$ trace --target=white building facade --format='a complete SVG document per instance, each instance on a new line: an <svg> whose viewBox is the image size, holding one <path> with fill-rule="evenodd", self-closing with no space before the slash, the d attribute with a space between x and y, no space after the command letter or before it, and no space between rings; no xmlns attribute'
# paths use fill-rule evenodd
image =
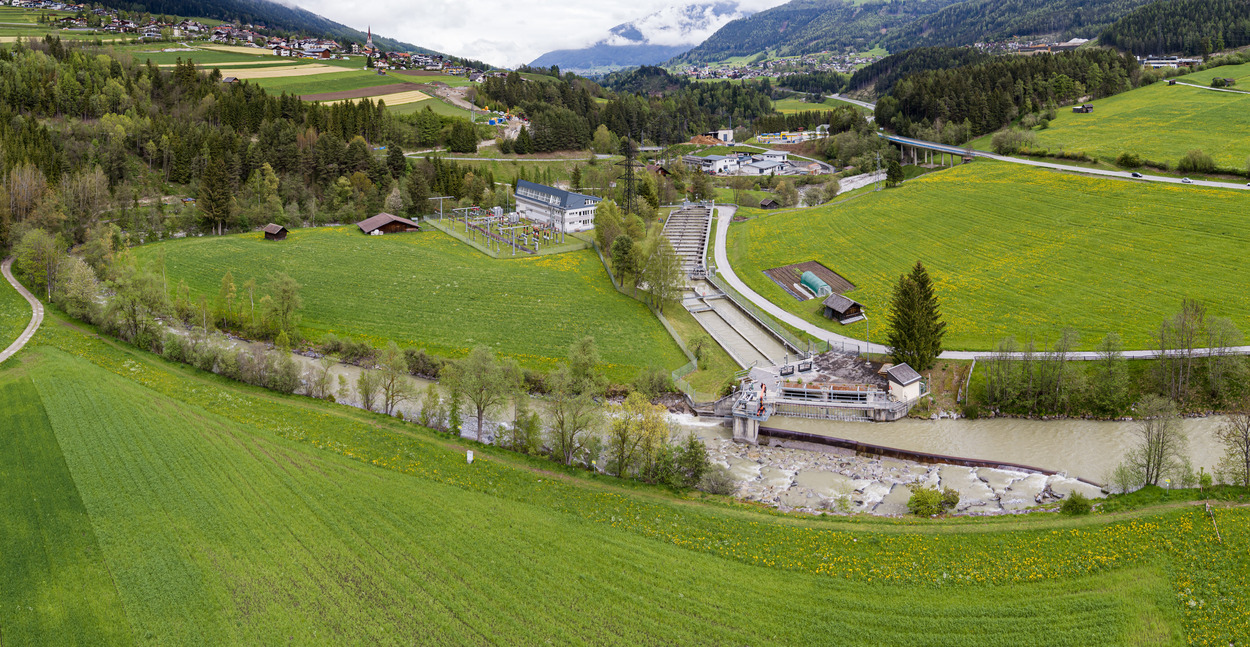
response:
<svg viewBox="0 0 1250 647"><path fill-rule="evenodd" d="M559 232L578 232L594 229L594 213L602 199L595 197L581 194L518 179L516 191L516 209L518 214L524 217L542 222L552 223Z"/></svg>

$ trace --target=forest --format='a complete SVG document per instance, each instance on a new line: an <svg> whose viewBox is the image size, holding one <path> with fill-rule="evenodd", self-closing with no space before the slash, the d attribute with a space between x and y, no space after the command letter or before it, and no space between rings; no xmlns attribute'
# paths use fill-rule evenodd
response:
<svg viewBox="0 0 1250 647"><path fill-rule="evenodd" d="M481 87L478 96L488 102L500 102L519 109L532 120L529 136L533 141L531 152L586 148L593 132L602 124L614 135L666 145L687 141L693 135L732 124L747 124L774 111L768 91L754 85L731 83L695 84L656 67L643 67L625 74L612 76L607 84L617 92L607 92L595 85L607 103L595 103L590 82L570 75L525 81L516 71L503 78L489 78Z"/></svg>
<svg viewBox="0 0 1250 647"><path fill-rule="evenodd" d="M990 58L990 55L971 48L922 47L904 51L878 60L855 71L846 84L846 91L851 92L869 91L876 96L881 96L889 93L900 79L914 73L943 69L951 69L982 62Z"/></svg>
<svg viewBox="0 0 1250 647"><path fill-rule="evenodd" d="M1144 6L1125 16L1105 30L1099 37L1099 42L1139 55L1206 55L1229 48L1237 48L1250 44L1250 0L1166 0Z"/></svg>
<svg viewBox="0 0 1250 647"><path fill-rule="evenodd" d="M1018 117L1050 106L1109 96L1136 87L1141 80L1141 70L1132 56L1110 50L1098 49L1029 56L996 57L970 66L925 71L908 76L897 82L889 94L878 101L875 113L877 124L892 128L903 136L912 136L922 129L941 124L962 125L961 137L974 137L1000 128Z"/></svg>

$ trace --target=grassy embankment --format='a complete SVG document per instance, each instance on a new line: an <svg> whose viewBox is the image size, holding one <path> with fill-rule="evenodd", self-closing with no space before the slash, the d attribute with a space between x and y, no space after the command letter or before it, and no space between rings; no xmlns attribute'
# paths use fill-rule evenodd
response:
<svg viewBox="0 0 1250 647"><path fill-rule="evenodd" d="M1030 338L1046 346L1067 326L1080 333L1080 348L1092 349L1106 332L1120 332L1127 348L1150 348L1152 331L1188 297L1206 301L1210 314L1230 317L1241 330L1250 330L1250 295L1241 288L1250 278L1243 256L1250 243L1244 224L1250 196L1236 191L1176 185L1148 185L980 161L916 179L896 188L821 207L762 215L730 229L728 251L737 275L757 292L807 320L843 334L864 339L865 323L841 326L821 318L816 301L797 302L761 272L766 269L809 260L820 261L858 286L849 296L865 304L873 317L872 338L880 342L891 289L899 276L921 259L933 276L948 326L944 346L951 349L990 350L1003 337Z"/></svg>
<svg viewBox="0 0 1250 647"><path fill-rule="evenodd" d="M9 346L23 331L29 322L31 315L31 308L24 298L11 288L7 281L0 277L0 351Z"/></svg>
<svg viewBox="0 0 1250 647"><path fill-rule="evenodd" d="M1076 114L1066 107L1059 110L1047 129L1034 129L1035 147L1051 151L1082 152L1111 163L1123 152L1135 153L1145 160L1169 164L1174 168L1177 161L1189 151L1199 149L1210 155L1218 167L1245 169L1250 151L1250 138L1243 135L1250 131L1250 95L1214 91L1181 85L1170 86L1164 81L1092 102L1094 113ZM1225 66L1175 78L1180 82L1207 86L1214 76L1237 78L1243 83L1250 83L1250 64ZM991 134L973 141L973 148L990 151ZM1233 89L1248 89L1242 85Z"/></svg>
<svg viewBox="0 0 1250 647"><path fill-rule="evenodd" d="M422 347L443 357L460 357L475 345L484 344L534 370L551 370L564 358L571 343L589 334L596 338L606 370L614 382L628 382L644 367L655 365L671 370L687 363L676 344L645 307L614 290L593 250L533 258L494 260L438 231L369 238L352 225L333 228L295 230L281 244L263 240L259 233L183 239L137 248L138 257L147 260L160 246L166 253L170 288L185 280L193 293L215 298L223 275L229 270L238 286L250 278L263 285L272 272L284 271L301 283L304 306L301 333L315 341L327 333L363 339L380 346L392 340L403 346Z"/></svg>
<svg viewBox="0 0 1250 647"><path fill-rule="evenodd" d="M872 114L872 110L844 101L826 97L822 103L810 103L798 97L793 97L772 102L775 110L783 114L789 114L808 111L828 111L840 107L849 106L864 114Z"/></svg>
<svg viewBox="0 0 1250 647"><path fill-rule="evenodd" d="M1222 543L1200 507L1181 505L1075 519L1050 515L924 522L877 519L821 520L787 517L577 473L481 446L475 464L466 466L460 441L445 440L414 426L351 408L246 387L78 332L54 315L30 349L0 370L0 402L21 433L2 433L0 533L0 629L8 640L102 644L212 642L221 643L542 642L725 644L1060 645L1227 644L1248 632L1250 510L1216 507Z"/></svg>

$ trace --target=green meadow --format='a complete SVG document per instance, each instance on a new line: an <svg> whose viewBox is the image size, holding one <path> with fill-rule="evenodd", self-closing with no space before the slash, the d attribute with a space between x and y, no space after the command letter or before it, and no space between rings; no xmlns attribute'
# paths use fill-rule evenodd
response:
<svg viewBox="0 0 1250 647"><path fill-rule="evenodd" d="M83 332L54 314L19 361L0 368L0 403L10 422L0 433L0 577L0 628L8 643L107 644L429 644L494 643L839 645L1139 645L1230 644L1248 631L1250 512L1242 507L1216 507L1222 544L1202 508L1182 504L1079 518L1045 515L936 521L787 516L702 495L688 495L576 472L479 445L469 466L461 444L396 419L296 396L281 396L180 366Z"/></svg>
<svg viewBox="0 0 1250 647"><path fill-rule="evenodd" d="M871 114L871 110L855 104L832 98L826 98L820 103L812 103L796 97L773 101L774 110L783 114L789 114L807 111L828 111L840 107L849 106L864 114Z"/></svg>
<svg viewBox="0 0 1250 647"><path fill-rule="evenodd" d="M302 333L315 341L327 333L364 339L380 347L392 340L403 346L422 347L441 356L458 357L482 343L536 371L553 369L573 342L589 334L595 337L607 372L615 382L628 382L644 367L655 365L674 370L687 361L674 341L645 306L614 290L596 254L590 250L529 258L493 259L438 231L368 237L352 225L331 228L294 230L285 242L265 241L259 232L219 237L196 237L149 245L135 249L141 259L151 259L158 248L165 251L170 289L184 279L193 293L216 297L223 275L230 270L237 286L252 278L263 285L274 271L286 272L300 283L304 303Z"/></svg>
<svg viewBox="0 0 1250 647"><path fill-rule="evenodd" d="M1048 344L1069 326L1079 332L1081 348L1092 349L1107 332L1119 332L1128 348L1149 349L1157 324L1177 311L1183 298L1202 299L1212 315L1229 316L1240 329L1250 332L1250 268L1243 259L1250 246L1250 193L1190 186L1149 184L1055 172L1011 164L980 161L913 179L895 189L868 193L819 207L762 214L730 229L727 250L737 275L761 295L812 322L843 334L882 341L891 286L920 259L934 279L947 329L944 344L947 349L990 350L1006 336ZM858 286L849 296L866 305L870 321L842 327L821 317L819 301L797 301L762 273L766 269L812 260L820 261Z"/></svg>
<svg viewBox="0 0 1250 647"><path fill-rule="evenodd" d="M300 95L345 91L408 82L407 77L388 75L379 75L373 71L360 70L352 72L334 71L324 74L257 79L248 79L248 83L258 85L271 94L278 94L285 92L289 94ZM228 75L227 70L222 73ZM417 89L414 84L413 89Z"/></svg>
<svg viewBox="0 0 1250 647"><path fill-rule="evenodd" d="M1250 153L1250 95L1214 91L1181 85L1170 86L1164 81L1091 102L1095 107L1093 114L1075 114L1067 107L1060 109L1048 128L1033 130L1037 148L1051 151L1082 152L1110 162L1123 152L1136 153L1144 159L1173 166L1190 150L1199 149L1210 155L1218 167L1246 169ZM1207 86L1214 76L1237 78L1250 83L1250 64L1226 66L1175 78L1179 81ZM991 135L973 141L974 148L990 151Z"/></svg>

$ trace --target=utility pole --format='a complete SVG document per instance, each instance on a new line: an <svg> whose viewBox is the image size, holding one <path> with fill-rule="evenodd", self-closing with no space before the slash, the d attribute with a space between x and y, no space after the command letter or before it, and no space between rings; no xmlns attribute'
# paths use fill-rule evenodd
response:
<svg viewBox="0 0 1250 647"><path fill-rule="evenodd" d="M877 186L875 190L879 192L882 188L881 163L881 159L880 150L876 154L876 170L877 180L876 182Z"/></svg>
<svg viewBox="0 0 1250 647"><path fill-rule="evenodd" d="M427 198L430 200L439 200L439 219L441 222L444 216L443 205L443 200L450 199L454 199L454 196L440 196L436 197Z"/></svg>

